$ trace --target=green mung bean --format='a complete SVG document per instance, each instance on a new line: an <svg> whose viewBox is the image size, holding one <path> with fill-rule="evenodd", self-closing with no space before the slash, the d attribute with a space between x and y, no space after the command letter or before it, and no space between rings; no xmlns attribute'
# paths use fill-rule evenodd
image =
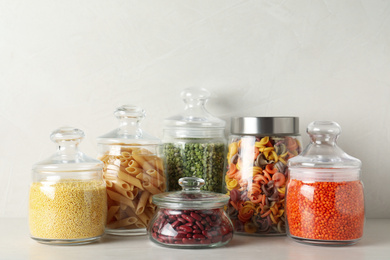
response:
<svg viewBox="0 0 390 260"><path fill-rule="evenodd" d="M166 164L168 179L168 190L170 191L181 190L178 180L183 177L189 177L193 176L201 178L205 180L205 185L200 189L217 192L222 192L222 183L225 154L225 143L189 142L183 142L169 143L164 144L164 153L166 160Z"/></svg>

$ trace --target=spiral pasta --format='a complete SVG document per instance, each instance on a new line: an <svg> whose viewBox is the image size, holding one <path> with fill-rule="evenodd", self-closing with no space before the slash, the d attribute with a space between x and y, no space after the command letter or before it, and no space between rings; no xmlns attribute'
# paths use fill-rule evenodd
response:
<svg viewBox="0 0 390 260"><path fill-rule="evenodd" d="M227 157L228 166L225 176L225 184L230 198L227 211L234 224L236 231L246 233L254 234L258 233L262 234L269 233L285 233L284 199L287 174L286 164L288 159L298 154L301 150L301 145L297 139L293 137L279 137L265 136L251 138L245 137L245 142L238 138L229 144L229 149Z"/></svg>

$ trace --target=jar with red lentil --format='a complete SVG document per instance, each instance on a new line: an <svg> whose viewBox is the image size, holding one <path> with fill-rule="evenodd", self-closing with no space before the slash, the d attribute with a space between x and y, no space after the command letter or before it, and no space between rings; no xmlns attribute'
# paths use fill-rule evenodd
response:
<svg viewBox="0 0 390 260"><path fill-rule="evenodd" d="M233 234L233 226L224 209L229 199L228 195L206 191L201 191L201 187L205 184L205 180L195 177L185 177L178 180L183 189L182 191L170 192L153 195L153 202L158 206L157 213L150 223L148 231L150 240L159 245L176 248L210 248L223 246L231 241Z"/></svg>
<svg viewBox="0 0 390 260"><path fill-rule="evenodd" d="M84 135L83 131L69 127L63 127L54 131L51 135L51 140L56 143L57 152L47 159L38 163L33 166L32 182L29 195L29 225L31 237L41 243L61 245L76 245L90 243L96 241L104 234L107 211L106 187L103 178L103 162L87 156L77 148Z"/></svg>
<svg viewBox="0 0 390 260"><path fill-rule="evenodd" d="M228 214L234 225L236 233L244 235L267 236L286 235L285 216L285 191L287 180L287 161L291 158L298 155L302 151L299 130L299 118L295 117L233 117L231 121L231 133L229 141L224 184L225 190L230 197L227 209Z"/></svg>
<svg viewBox="0 0 390 260"><path fill-rule="evenodd" d="M289 172L289 179L287 184L286 203L287 227L287 235L296 241L309 244L328 245L351 245L362 239L365 215L363 185L361 179L361 161L348 155L337 146L336 141L341 132L341 128L336 122L326 121L316 121L309 124L307 131L312 141L300 155L289 160L288 164Z"/></svg>

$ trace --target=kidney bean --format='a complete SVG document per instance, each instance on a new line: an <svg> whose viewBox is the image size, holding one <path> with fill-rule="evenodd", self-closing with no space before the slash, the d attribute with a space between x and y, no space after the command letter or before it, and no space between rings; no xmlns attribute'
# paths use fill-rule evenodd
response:
<svg viewBox="0 0 390 260"><path fill-rule="evenodd" d="M231 233L231 229L230 231L229 228L223 225L221 227L221 231L222 235L227 235L225 234Z"/></svg>
<svg viewBox="0 0 390 260"><path fill-rule="evenodd" d="M179 217L177 218L180 222L184 223L188 223L187 222L184 218Z"/></svg>
<svg viewBox="0 0 390 260"><path fill-rule="evenodd" d="M206 237L204 235L200 234L194 234L192 237L196 239L203 239Z"/></svg>
<svg viewBox="0 0 390 260"><path fill-rule="evenodd" d="M191 222L191 223L195 221L195 219L188 215L184 214L183 214L180 216L189 222Z"/></svg>
<svg viewBox="0 0 390 260"><path fill-rule="evenodd" d="M202 218L200 215L194 212L192 212L191 211L190 216L198 221L200 221Z"/></svg>
<svg viewBox="0 0 390 260"><path fill-rule="evenodd" d="M193 243L193 239L191 238L183 238L182 241L184 244L192 244Z"/></svg>
<svg viewBox="0 0 390 260"><path fill-rule="evenodd" d="M204 230L204 226L202 225L200 221L197 221L195 222L198 227L202 230Z"/></svg>
<svg viewBox="0 0 390 260"><path fill-rule="evenodd" d="M188 234L186 233L188 232L179 230L178 232L177 230L177 234L180 234L185 236Z"/></svg>
<svg viewBox="0 0 390 260"><path fill-rule="evenodd" d="M177 217L173 215L169 215L171 216L168 216L168 219L172 222L176 221L177 219Z"/></svg>
<svg viewBox="0 0 390 260"><path fill-rule="evenodd" d="M228 242L232 237L233 231L230 221L224 213L223 209L209 210L188 210L184 211L176 210L170 210L166 209L161 211L153 224L150 237L160 243L176 245L184 244L187 245L199 245L197 244L206 245ZM164 236L162 233L163 230Z"/></svg>
<svg viewBox="0 0 390 260"><path fill-rule="evenodd" d="M178 227L178 229L186 232L192 232L193 231L191 227L184 225L182 225Z"/></svg>
<svg viewBox="0 0 390 260"><path fill-rule="evenodd" d="M171 227L175 229L180 223L180 222L181 221L177 220L171 224Z"/></svg>

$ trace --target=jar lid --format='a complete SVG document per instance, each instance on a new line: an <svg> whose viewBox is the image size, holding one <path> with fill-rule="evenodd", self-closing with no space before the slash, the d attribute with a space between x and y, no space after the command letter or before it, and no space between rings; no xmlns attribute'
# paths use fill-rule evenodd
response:
<svg viewBox="0 0 390 260"><path fill-rule="evenodd" d="M97 138L98 143L107 144L148 144L155 145L160 144L161 140L149 134L142 130L140 126L142 121L146 116L145 110L140 107L132 105L123 105L115 110L114 114L119 121L119 127L108 133Z"/></svg>
<svg viewBox="0 0 390 260"><path fill-rule="evenodd" d="M57 152L47 159L37 163L33 167L33 171L38 171L50 173L53 172L73 172L94 171L98 171L103 169L103 164L101 161L91 158L87 156L78 149L79 144L85 136L83 131L79 129L71 127L61 127L51 133L50 137L53 142L55 142L58 148Z"/></svg>
<svg viewBox="0 0 390 260"><path fill-rule="evenodd" d="M338 123L331 121L315 121L308 124L307 131L311 139L310 144L305 148L301 154L288 160L288 165L290 169L297 168L305 168L338 169L361 169L361 161L349 155L337 146L336 142L341 132L341 128Z"/></svg>
<svg viewBox="0 0 390 260"><path fill-rule="evenodd" d="M186 130L186 132L179 133L179 136L186 137L208 137L208 135L213 135L213 130L223 131L226 124L224 120L218 118L213 116L206 110L205 105L208 100L210 96L210 92L203 88L198 89L196 88L188 88L182 91L181 96L185 104L185 108L183 114L181 114L164 119L164 130Z"/></svg>
<svg viewBox="0 0 390 260"><path fill-rule="evenodd" d="M195 177L185 177L178 180L183 189L182 191L161 193L153 196L153 203L160 207L172 209L211 209L220 208L226 205L229 199L229 195L218 193L206 191L201 191L200 189L205 183L203 179Z"/></svg>
<svg viewBox="0 0 390 260"><path fill-rule="evenodd" d="M231 117L231 134L243 134L254 135L258 134L265 135L270 135L274 134L283 135L297 135L299 132L299 117L253 117L247 116L249 117Z"/></svg>

